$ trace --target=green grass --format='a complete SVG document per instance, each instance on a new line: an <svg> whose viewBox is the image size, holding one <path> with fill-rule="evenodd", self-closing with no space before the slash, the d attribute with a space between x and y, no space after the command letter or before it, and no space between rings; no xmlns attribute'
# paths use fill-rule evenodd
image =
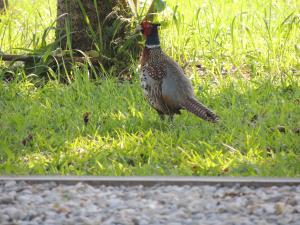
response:
<svg viewBox="0 0 300 225"><path fill-rule="evenodd" d="M145 101L139 86L137 69L133 73L133 81L120 82L111 77L89 81L87 69L75 70L73 74L73 82L68 86L53 80L38 88L32 75L27 76L21 71L15 72L15 80L8 82L0 80L0 174L48 174L139 175L184 175L285 176L300 176L300 135L297 131L300 127L300 102L299 61L300 53L297 46L300 42L299 7L298 1L242 1L173 1L168 1L170 9L160 16L160 21L165 17L166 23L161 32L162 45L166 52L184 66L188 76L192 79L198 99L213 109L221 117L220 124L212 124L201 120L186 112L179 116L171 123L161 120ZM55 0L45 4L37 0L36 6L25 8L29 0L17 1L15 6L5 15L0 16L5 23L0 24L1 45L4 52L23 52L22 48L38 48L39 44L32 44L33 35L21 35L13 39L8 36L7 29L13 34L23 31L28 34L36 34L37 43L42 40L43 29L49 26L55 17ZM26 19L19 17L11 20L8 15L23 7L28 15ZM44 20L39 19L38 12L48 12L49 7L53 13ZM89 122L85 125L83 115L89 111ZM50 31L47 41L51 41L54 36ZM199 72L196 68L200 63L203 69ZM129 68L137 68L134 62ZM0 77L4 76L0 69Z"/></svg>
<svg viewBox="0 0 300 225"><path fill-rule="evenodd" d="M9 8L6 13L0 14L0 50L5 51L3 52L14 54L12 53L28 52L30 48L32 50L40 48L41 45L44 38L43 37L44 33L49 27L54 26L51 24L55 21L56 13L56 0L39 0L35 1L25 0L9 0ZM51 30L47 37L49 41L53 40L54 36L54 30Z"/></svg>

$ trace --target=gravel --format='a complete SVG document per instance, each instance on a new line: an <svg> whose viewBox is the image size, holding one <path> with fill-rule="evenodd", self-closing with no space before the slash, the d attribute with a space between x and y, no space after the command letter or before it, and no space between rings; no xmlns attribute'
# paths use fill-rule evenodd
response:
<svg viewBox="0 0 300 225"><path fill-rule="evenodd" d="M10 224L33 225L45 224L49 225L64 224L93 225L97 224L106 225L111 224L142 225L154 224L173 225L194 225L199 224L214 225L223 224L227 225L274 224L300 224L300 186L293 186L254 188L243 186L228 187L212 186L157 186L151 187L135 186L129 187L93 186L83 183L79 183L75 185L59 185L53 182L32 185L24 182L7 181L0 183L0 225Z"/></svg>

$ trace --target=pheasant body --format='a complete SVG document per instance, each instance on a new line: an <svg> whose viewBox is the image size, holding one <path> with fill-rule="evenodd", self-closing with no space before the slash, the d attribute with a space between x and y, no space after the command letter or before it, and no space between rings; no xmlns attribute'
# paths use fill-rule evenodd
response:
<svg viewBox="0 0 300 225"><path fill-rule="evenodd" d="M148 34L147 36L146 45L143 51L141 59L141 73L140 78L141 84L145 97L149 103L159 114L164 119L164 115L168 115L172 118L174 114L180 114L180 109L185 109L202 118L209 121L216 122L219 118L206 107L197 101L194 94L190 80L184 75L184 72L177 63L165 54L160 47L158 35L157 26L148 22L143 22L142 24L144 34ZM150 26L151 30L147 30Z"/></svg>
<svg viewBox="0 0 300 225"><path fill-rule="evenodd" d="M141 61L141 85L145 96L151 106L156 109L159 114L161 115L165 114L169 115L173 114L164 102L162 98L162 86L163 80L166 75L165 66L165 62L163 52L159 48L153 49L149 49L145 48Z"/></svg>

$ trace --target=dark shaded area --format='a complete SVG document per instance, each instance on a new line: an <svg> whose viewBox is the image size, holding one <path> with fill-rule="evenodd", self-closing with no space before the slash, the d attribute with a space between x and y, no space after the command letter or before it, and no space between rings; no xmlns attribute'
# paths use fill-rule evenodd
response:
<svg viewBox="0 0 300 225"><path fill-rule="evenodd" d="M4 10L8 7L8 0L0 0L0 12Z"/></svg>
<svg viewBox="0 0 300 225"><path fill-rule="evenodd" d="M99 59L99 64L101 64L106 71L115 72L116 76L122 75L122 73L126 73L128 66L132 61L137 59L141 47L139 46L138 41L140 37L130 34L131 26L130 22L131 14L128 8L126 1L108 0L99 1L81 0L57 0L57 22L56 39L59 45L63 50L70 49L79 50L89 55L90 50L96 51L91 54L96 54ZM80 52L74 51L72 54L83 55Z"/></svg>

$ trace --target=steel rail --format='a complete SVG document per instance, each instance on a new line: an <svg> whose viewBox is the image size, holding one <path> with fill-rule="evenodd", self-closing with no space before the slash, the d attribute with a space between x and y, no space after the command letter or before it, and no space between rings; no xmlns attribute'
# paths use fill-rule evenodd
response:
<svg viewBox="0 0 300 225"><path fill-rule="evenodd" d="M72 185L76 184L80 182L89 184L95 186L103 185L108 186L135 186L139 185L146 186L164 186L173 185L180 186L189 185L194 186L207 185L232 186L238 185L243 186L259 187L282 186L289 186L300 185L300 178L281 178L259 177L208 177L182 176L129 176L123 177L101 176L0 176L0 182L11 181L17 181L15 182L23 181L30 184L36 184L50 182L54 182L60 184L68 185Z"/></svg>

